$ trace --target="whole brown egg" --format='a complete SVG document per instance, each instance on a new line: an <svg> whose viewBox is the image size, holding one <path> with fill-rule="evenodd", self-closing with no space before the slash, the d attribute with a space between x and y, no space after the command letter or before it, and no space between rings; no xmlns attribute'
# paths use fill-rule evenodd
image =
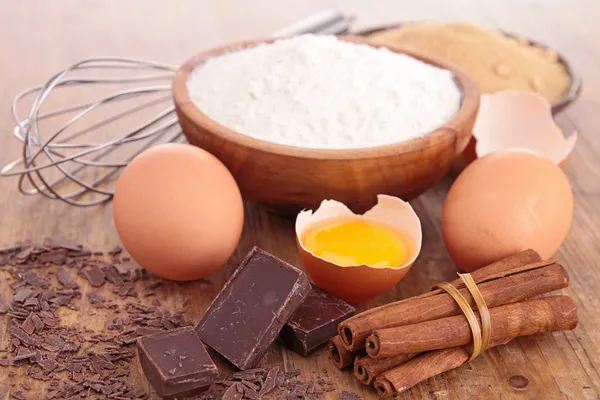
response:
<svg viewBox="0 0 600 400"><path fill-rule="evenodd" d="M228 169L215 157L202 149L187 144L163 144L145 151L132 160L123 171L116 185L113 203L113 214L116 227L124 247L140 265L155 274L168 279L179 280L194 280L210 275L226 262L237 246L243 228L243 204L238 186Z"/></svg>
<svg viewBox="0 0 600 400"><path fill-rule="evenodd" d="M506 150L490 154L475 161L466 168L453 184L444 202L442 217L442 233L448 252L459 269L470 272L522 250L530 248L535 250L545 259L550 258L561 245L570 229L573 212L573 195L568 179L560 167L548 159L530 152L517 150Z"/></svg>

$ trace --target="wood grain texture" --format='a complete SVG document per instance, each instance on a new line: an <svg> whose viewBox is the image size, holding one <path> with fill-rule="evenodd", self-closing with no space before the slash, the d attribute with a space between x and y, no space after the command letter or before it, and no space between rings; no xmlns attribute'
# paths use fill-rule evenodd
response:
<svg viewBox="0 0 600 400"><path fill-rule="evenodd" d="M450 2L430 0L416 1L311 0L288 2L265 0L254 2L238 0L179 0L168 2L157 0L72 0L27 2L16 0L3 0L0 4L0 73L0 164L16 158L21 148L11 134L13 125L9 110L13 96L25 88L40 83L61 68L85 57L103 55L131 56L178 64L204 49L228 42L264 36L296 20L328 6L339 7L358 16L360 27L409 19L443 19L468 20L522 34L554 47L571 60L584 82L584 89L580 99L559 117L559 123L575 127L580 132L579 141L565 168L575 193L575 212L571 232L557 255L570 274L571 286L563 292L573 298L579 306L579 326L572 332L543 334L520 339L493 349L469 364L421 383L401 397L408 399L600 399L600 230L600 135L598 131L600 98L600 3L596 0L512 0L500 1L458 0ZM45 236L64 236L95 248L108 249L119 242L112 222L110 205L89 209L73 208L61 203L18 194L15 179L0 179L0 243L10 243L27 238L41 239ZM212 284L190 283L181 288L167 286L159 292L168 308L177 309L187 297L191 300L190 320L198 319L226 278L254 244L296 265L300 264L296 248L292 221L280 218L252 205L247 205L243 238L234 255L221 272L211 279ZM454 279L456 271L447 255L440 236L441 203L452 180L450 176L411 203L422 220L424 237L421 255L407 276L393 289L378 298L359 306L359 310L421 293L438 281ZM376 398L374 392L354 379L351 371L340 372L332 366L324 349L306 359L273 345L263 363L302 369L304 379L324 377L335 382L337 389L351 391L369 399ZM21 374L9 379L5 369L0 369L0 399L7 399L13 389L9 383L24 380ZM99 327L102 315L87 314L90 306L83 303L79 322ZM131 378L135 385L150 390L139 368L133 368ZM1 272L0 295L8 296L7 276ZM7 349L7 334L3 327L0 331L0 349ZM332 391L326 399L337 399L339 394ZM41 387L34 381L34 390Z"/></svg>

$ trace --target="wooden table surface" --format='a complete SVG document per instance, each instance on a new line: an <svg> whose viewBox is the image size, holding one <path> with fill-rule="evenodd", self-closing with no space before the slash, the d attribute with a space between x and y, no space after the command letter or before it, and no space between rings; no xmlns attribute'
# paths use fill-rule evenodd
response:
<svg viewBox="0 0 600 400"><path fill-rule="evenodd" d="M0 164L4 164L19 156L20 144L11 136L13 125L9 109L13 96L22 89L40 83L61 68L88 56L111 55L139 57L178 65L195 52L221 43L268 34L325 7L338 7L358 16L358 26L412 19L441 19L468 20L527 35L558 49L570 59L583 78L584 90L580 99L561 116L561 120L576 127L580 135L578 143L565 168L575 193L575 212L571 232L558 254L570 272L571 286L565 292L579 304L580 324L573 332L538 335L517 340L506 346L491 350L472 363L418 385L401 398L450 399L523 399L600 399L600 393L600 178L600 3L596 0L526 0L484 1L479 0L415 1L306 0L302 1L184 0L37 1L3 0L0 5ZM0 179L0 243L8 244L29 238L39 241L47 236L63 236L93 248L108 249L119 242L111 217L111 205L82 209L38 197L24 197L17 192L16 179ZM207 306L224 279L252 246L257 245L296 265L300 265L295 245L292 222L269 214L255 206L247 205L244 233L239 247L225 268L211 279L212 287L195 283L185 285L181 291L167 285L158 294L175 311L187 297L191 300L190 319L195 320ZM396 288L368 303L359 305L362 309L423 292L436 282L453 278L455 270L445 250L440 234L441 204L450 183L449 178L411 203L424 223L424 245L420 257L408 275ZM349 372L340 372L331 367L324 351L306 359L273 345L263 363L302 369L304 379L318 379L324 368L339 390L349 390L367 398L375 398L373 390L356 383ZM43 385L24 377L21 370L11 379L4 367L0 372L0 392L6 399L13 390L8 383L26 381L32 385L31 398L43 398ZM103 327L103 315L88 315L89 306L83 298L79 315L65 314L65 323L76 320L91 326ZM130 376L134 385L151 391L135 362ZM508 381L515 376L525 377L529 382L526 388L517 391ZM7 349L8 336L3 327L0 336L0 349ZM8 275L1 273L0 290L6 293ZM326 399L338 399L338 392L331 392Z"/></svg>

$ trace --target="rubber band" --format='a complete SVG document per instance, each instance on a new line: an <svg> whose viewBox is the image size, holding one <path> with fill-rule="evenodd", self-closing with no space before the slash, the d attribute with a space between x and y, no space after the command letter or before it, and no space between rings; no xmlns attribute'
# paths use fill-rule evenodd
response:
<svg viewBox="0 0 600 400"><path fill-rule="evenodd" d="M485 301L475 281L469 273L458 274L465 286L472 296L479 312L481 323L479 322L475 313L469 303L456 287L447 282L442 282L435 285L433 289L438 288L444 290L454 299L461 309L466 318L471 330L473 341L473 350L468 361L470 361L478 356L488 348L491 338L491 320L489 310Z"/></svg>

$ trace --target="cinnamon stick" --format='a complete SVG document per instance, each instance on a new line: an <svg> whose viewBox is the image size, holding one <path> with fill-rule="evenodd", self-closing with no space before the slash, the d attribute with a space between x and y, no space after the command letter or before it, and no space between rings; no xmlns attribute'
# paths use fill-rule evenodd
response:
<svg viewBox="0 0 600 400"><path fill-rule="evenodd" d="M402 300L384 305L361 313L344 321L338 325L338 332L345 347L349 350L353 351L364 347L366 338L374 329L379 328L398 326L405 323L401 318L398 322L395 317L384 323L387 318L384 318L388 311L402 305L408 309L412 307L409 303L425 298L438 295L444 292L440 290L435 290L412 298ZM542 262L539 254L530 248L521 252L515 254L475 271L471 274L476 283L480 283L489 276L530 264ZM457 287L462 286L462 282L459 278L450 283ZM401 312L395 315L400 315Z"/></svg>
<svg viewBox="0 0 600 400"><path fill-rule="evenodd" d="M353 352L346 349L342 344L341 340L339 336L336 336L330 339L328 347L328 351L333 364L337 368L341 370L346 368L352 365L356 356L360 355L365 355L364 351L357 351Z"/></svg>
<svg viewBox="0 0 600 400"><path fill-rule="evenodd" d="M403 392L423 381L432 377L460 366L467 362L470 356L471 349L464 347L456 347L452 348L444 349L424 353L396 367L383 372L375 379L374 386L378 394L384 397L390 397ZM491 343L490 348L507 343L510 339L504 341Z"/></svg>
<svg viewBox="0 0 600 400"><path fill-rule="evenodd" d="M354 361L354 368L353 372L356 378L362 383L366 385L371 385L379 374L394 368L419 355L418 353L411 353L409 354L401 354L383 359L374 359L370 357L356 357Z"/></svg>
<svg viewBox="0 0 600 400"><path fill-rule="evenodd" d="M408 325L455 315L461 315L462 311L453 298L444 291L431 296L416 297L400 302L395 303L395 307L388 307L376 313L360 314L341 323L338 327L346 348L351 350L363 347L367 336L374 330ZM547 266L544 262L527 265L533 269L487 282L481 283L478 286L488 307L494 307L519 301L563 288L568 286L568 274L562 266L555 264ZM475 307L475 303L468 289L462 288L460 292L471 305Z"/></svg>
<svg viewBox="0 0 600 400"><path fill-rule="evenodd" d="M384 358L403 353L414 353L466 345L471 342L472 336L470 327L464 314L420 323L374 331L367 339L366 351L368 355L374 358ZM515 303L489 309L491 320L491 341L500 341L515 337L530 335L542 332L553 331L571 330L575 328L578 322L577 307L571 298L567 296L556 296Z"/></svg>

